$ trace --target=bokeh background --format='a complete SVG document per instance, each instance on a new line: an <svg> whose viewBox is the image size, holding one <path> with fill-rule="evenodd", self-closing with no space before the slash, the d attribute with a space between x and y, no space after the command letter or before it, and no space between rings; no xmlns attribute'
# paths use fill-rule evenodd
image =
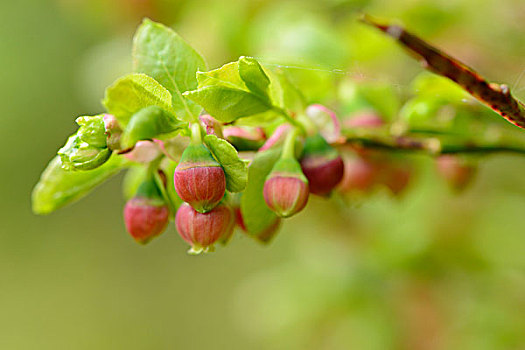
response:
<svg viewBox="0 0 525 350"><path fill-rule="evenodd" d="M132 34L144 15L172 26L206 57L212 69L241 55L255 56L267 64L281 63L303 67L305 78L319 80L307 94L314 103L330 97L331 90L325 86L336 76L386 80L401 91L422 69L389 39L355 22L359 10L398 21L485 73L489 79L508 83L521 98L525 92L525 13L522 0L395 1L365 0L286 1L280 0L0 0L0 115L1 170L0 181L0 349L463 349L525 349L525 158L507 155L492 156L482 161L476 182L462 195L454 195L436 175L430 158L417 159L418 173L404 197L395 199L381 191L346 207L336 200L313 199L305 212L287 221L282 231L269 246L262 246L238 233L228 248L198 258L185 253L187 248L173 228L146 247L139 246L126 234L122 218L121 176L109 181L83 200L42 218L30 213L30 193L46 163L75 128L75 116L99 113L105 85L131 70L130 51Z"/></svg>

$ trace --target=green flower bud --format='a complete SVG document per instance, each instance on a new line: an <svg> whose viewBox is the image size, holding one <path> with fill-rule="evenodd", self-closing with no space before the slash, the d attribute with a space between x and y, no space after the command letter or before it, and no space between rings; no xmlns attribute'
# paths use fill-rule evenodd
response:
<svg viewBox="0 0 525 350"><path fill-rule="evenodd" d="M79 135L75 134L69 138L67 142L58 152L62 163L62 167L66 170L90 170L98 167L106 162L112 154L107 148L99 148L82 141Z"/></svg>

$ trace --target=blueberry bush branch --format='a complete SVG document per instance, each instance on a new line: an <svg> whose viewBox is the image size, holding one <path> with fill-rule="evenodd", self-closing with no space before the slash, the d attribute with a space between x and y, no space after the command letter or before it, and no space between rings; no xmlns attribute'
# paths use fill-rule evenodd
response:
<svg viewBox="0 0 525 350"><path fill-rule="evenodd" d="M471 68L454 58L444 53L401 27L397 25L381 24L370 17L365 15L362 19L363 22L373 26L395 39L419 59L425 68L450 79L461 86L473 96L491 108L510 122L522 128L525 128L525 105L513 97L508 86L503 84L488 83L484 78Z"/></svg>
<svg viewBox="0 0 525 350"><path fill-rule="evenodd" d="M399 197L411 182L416 166L404 153L422 153L435 157L437 171L454 190L461 191L472 181L480 155L505 152L519 154L525 153L525 141L520 130L493 117L493 112L477 103L470 95L448 80L434 75L424 74L415 78L405 97L398 96L389 85L354 80L345 90L352 92L333 102L335 110L305 98L302 93L303 86L295 84L289 71L280 67L269 69L254 58L243 56L216 69L208 70L205 60L174 31L158 23L145 19L133 39L133 72L119 79L106 89L103 101L105 113L77 118L78 130L70 136L44 171L32 194L33 212L45 215L84 196L101 183L120 171L127 171L122 188L126 201L123 213L126 229L138 243L144 244L166 231L172 220L182 239L191 246L189 253L196 254L213 251L216 244L227 245L236 229L263 243L271 241L285 219L300 213L307 205L310 196L351 198L384 189ZM378 25L367 17L368 22L390 34L424 58L430 68L462 85L474 96L517 125L524 127L523 106L512 98L507 90L488 84L473 71L398 27Z"/></svg>

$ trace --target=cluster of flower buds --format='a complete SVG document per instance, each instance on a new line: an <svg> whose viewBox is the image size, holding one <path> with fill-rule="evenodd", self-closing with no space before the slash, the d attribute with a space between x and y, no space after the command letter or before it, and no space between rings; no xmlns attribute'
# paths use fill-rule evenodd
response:
<svg viewBox="0 0 525 350"><path fill-rule="evenodd" d="M326 137L317 132L305 138L302 154L297 161L296 156L296 133L289 127L279 127L261 149L269 149L284 139L282 157L276 162L266 180L263 191L265 201L268 207L280 217L287 218L301 211L306 205L310 194L327 197L343 178L344 170L344 163L338 151L327 142Z"/></svg>
<svg viewBox="0 0 525 350"><path fill-rule="evenodd" d="M345 171L343 178L338 187L338 191L343 194L369 194L378 187L386 187L394 196L400 196L408 186L412 177L413 171L411 163L405 160L395 158L384 152L351 147L346 147L343 154ZM345 127L351 129L376 129L385 126L385 122L378 114L368 111L357 114L343 123Z"/></svg>
<svg viewBox="0 0 525 350"><path fill-rule="evenodd" d="M181 199L186 203L179 207L175 220L177 229L182 238L192 246L189 253L212 252L214 243L220 240L226 242L232 234L235 220L233 211L224 199L226 191L226 177L223 169L206 146L200 142L200 127L194 127L193 133L195 141L186 147L174 172L174 184L175 190ZM210 118L206 119L210 125L214 124ZM216 124L214 130L219 129Z"/></svg>

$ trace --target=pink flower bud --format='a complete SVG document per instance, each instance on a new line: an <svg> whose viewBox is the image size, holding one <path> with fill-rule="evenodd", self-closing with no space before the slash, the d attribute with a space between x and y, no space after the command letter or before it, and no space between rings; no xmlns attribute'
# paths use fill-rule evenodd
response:
<svg viewBox="0 0 525 350"><path fill-rule="evenodd" d="M160 200L137 196L128 201L124 209L124 217L127 230L136 241L142 244L146 244L150 240L164 231L169 220L169 208Z"/></svg>
<svg viewBox="0 0 525 350"><path fill-rule="evenodd" d="M224 245L228 244L233 235L236 224L236 217L235 210L229 205L224 204L229 211L230 209L230 216L229 225L225 232L224 233L220 238L219 242L223 245Z"/></svg>
<svg viewBox="0 0 525 350"><path fill-rule="evenodd" d="M220 138L223 138L222 124L214 118L209 115L205 114L200 116L199 119L204 126L206 131L206 134L210 135L214 135Z"/></svg>
<svg viewBox="0 0 525 350"><path fill-rule="evenodd" d="M159 157L162 151L156 142L150 141L145 140L143 141L138 141L135 145L132 151L129 152L122 155L126 158L131 161L142 163L148 163Z"/></svg>
<svg viewBox="0 0 525 350"><path fill-rule="evenodd" d="M282 124L277 128L271 136L267 140L259 150L259 151L263 151L273 147L273 146L278 145L283 143L285 138L287 134L292 128L289 124Z"/></svg>
<svg viewBox="0 0 525 350"><path fill-rule="evenodd" d="M357 156L345 158L344 162L345 166L344 175L342 181L339 183L338 188L342 193L359 192L369 193L377 183L378 177L382 167L379 164L369 157Z"/></svg>
<svg viewBox="0 0 525 350"><path fill-rule="evenodd" d="M189 145L184 152L174 174L174 180L175 190L182 200L190 204L196 210L201 213L209 211L219 203L225 194L226 183L224 171L220 164L215 160L208 149L203 144L197 145Z"/></svg>
<svg viewBox="0 0 525 350"><path fill-rule="evenodd" d="M375 113L371 112L362 112L351 117L351 118L344 121L344 126L350 128L377 128L386 125L384 121L380 116Z"/></svg>
<svg viewBox="0 0 525 350"><path fill-rule="evenodd" d="M310 192L317 195L324 196L329 195L330 193L342 179L344 174L344 163L341 157L336 150L327 143L321 135L317 134L306 139L303 158L301 160L302 171L308 180L310 188Z"/></svg>
<svg viewBox="0 0 525 350"><path fill-rule="evenodd" d="M306 206L309 195L309 190L308 181L301 171L300 166L296 160L291 158L280 159L275 165L265 182L263 190L264 199L269 208L281 217L289 217L299 212Z"/></svg>
<svg viewBox="0 0 525 350"><path fill-rule="evenodd" d="M321 135L326 139L326 141L332 144L338 142L341 137L341 131L339 119L336 116L335 112L320 104L314 104L307 107L305 113L310 119L317 127L320 131Z"/></svg>
<svg viewBox="0 0 525 350"><path fill-rule="evenodd" d="M383 182L390 191L396 196L400 196L406 189L410 183L413 174L413 170L411 165L407 163L395 164L397 163L390 163L392 164L387 164L383 173Z"/></svg>
<svg viewBox="0 0 525 350"><path fill-rule="evenodd" d="M120 149L120 138L122 134L122 130L118 121L117 121L116 117L110 114L105 114L103 118L104 122L104 125L107 137L107 147L111 150L116 150Z"/></svg>
<svg viewBox="0 0 525 350"><path fill-rule="evenodd" d="M436 160L437 169L439 173L447 182L454 191L463 191L472 181L476 172L476 167L457 156L449 155L441 155Z"/></svg>
<svg viewBox="0 0 525 350"><path fill-rule="evenodd" d="M220 204L210 211L206 213L199 213L185 202L178 210L176 216L175 221L178 232L183 239L192 246L190 253L208 252L213 250L213 244L226 234L231 227L233 219L233 211L224 204Z"/></svg>
<svg viewBox="0 0 525 350"><path fill-rule="evenodd" d="M265 134L262 128L255 128L234 126L230 126L225 128L223 132L224 138L230 142L238 150L254 150L259 149L265 140Z"/></svg>

